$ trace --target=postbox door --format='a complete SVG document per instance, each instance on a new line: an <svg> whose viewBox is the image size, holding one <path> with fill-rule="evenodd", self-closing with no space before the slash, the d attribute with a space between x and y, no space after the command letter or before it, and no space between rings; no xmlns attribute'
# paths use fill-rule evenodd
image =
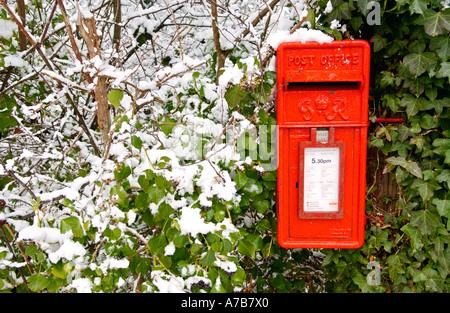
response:
<svg viewBox="0 0 450 313"><path fill-rule="evenodd" d="M364 239L365 175L368 117L368 96L370 47L367 42L353 40L320 45L316 43L288 43L280 46L277 52L277 118L279 137L277 189L278 241L281 246L288 248L356 248L362 246ZM313 159L321 162L311 164Z"/></svg>

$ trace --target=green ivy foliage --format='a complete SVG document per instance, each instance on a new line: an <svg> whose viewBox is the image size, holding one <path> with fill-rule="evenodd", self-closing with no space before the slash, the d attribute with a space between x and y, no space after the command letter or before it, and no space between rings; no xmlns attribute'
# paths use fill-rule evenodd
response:
<svg viewBox="0 0 450 313"><path fill-rule="evenodd" d="M391 210L382 210L371 199L376 190L367 190L366 212L368 220L364 247L357 250L327 250L323 266L327 280L327 291L366 292L448 292L450 252L449 242L450 192L450 93L449 51L450 9L443 7L443 1L379 1L380 25L368 25L366 19L374 9L367 9L367 1L339 1L333 1L333 11L324 19L324 23L337 19L348 27L342 38L362 38L371 42L373 48L371 60L370 120L375 121L377 117L403 117L404 123L377 123L370 129L369 148L378 150L387 157L387 166L383 171L391 173L399 187L398 199ZM378 282L367 283L369 275L378 275ZM371 217L379 215L381 222L375 223ZM328 32L342 36L330 28Z"/></svg>

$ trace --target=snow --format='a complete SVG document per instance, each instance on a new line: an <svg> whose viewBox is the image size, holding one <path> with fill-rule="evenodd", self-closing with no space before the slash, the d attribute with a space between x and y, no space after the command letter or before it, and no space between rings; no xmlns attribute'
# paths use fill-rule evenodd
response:
<svg viewBox="0 0 450 313"><path fill-rule="evenodd" d="M31 240L42 244L45 243L56 243L61 244L70 239L72 235L70 231L63 234L57 229L49 227L39 227L36 225L32 225L21 230L19 234L18 240Z"/></svg>
<svg viewBox="0 0 450 313"><path fill-rule="evenodd" d="M108 258L100 264L100 266L93 268L98 268L102 270L102 271L106 276L108 268L109 269L119 269L128 268L130 263L127 259L123 259L119 260L112 258Z"/></svg>
<svg viewBox="0 0 450 313"><path fill-rule="evenodd" d="M23 67L25 64L23 58L17 55L9 55L4 58L4 61L5 67L11 66L18 67Z"/></svg>
<svg viewBox="0 0 450 313"><path fill-rule="evenodd" d="M333 41L332 37L324 33L319 30L303 28L300 28L291 34L290 34L289 30L281 30L271 33L267 41L268 44L275 49L283 42L301 42L303 43L312 41L317 42L321 44L325 43L329 43Z"/></svg>
<svg viewBox="0 0 450 313"><path fill-rule="evenodd" d="M175 246L173 242L171 242L165 247L164 254L165 256L169 256L173 255L173 254L175 251Z"/></svg>
<svg viewBox="0 0 450 313"><path fill-rule="evenodd" d="M91 293L92 291L93 284L90 279L86 278L80 278L72 280L71 287L75 289L76 289L77 293Z"/></svg>
<svg viewBox="0 0 450 313"><path fill-rule="evenodd" d="M323 13L325 14L329 13L333 10L333 6L332 5L331 0L329 0L327 3L326 7Z"/></svg>
<svg viewBox="0 0 450 313"><path fill-rule="evenodd" d="M239 84L240 81L244 74L241 69L239 69L237 64L232 67L229 67L225 68L225 70L219 78L219 85L218 83L219 88L220 88L225 91L226 87L227 88L228 84Z"/></svg>
<svg viewBox="0 0 450 313"><path fill-rule="evenodd" d="M12 21L8 20L0 19L0 37L3 37L4 39L8 39L12 37L13 36L13 32L17 30L17 24Z"/></svg>
<svg viewBox="0 0 450 313"><path fill-rule="evenodd" d="M225 271L226 273L231 275L237 271L237 267L235 263L231 261L226 261L218 260L218 259L213 263Z"/></svg>
<svg viewBox="0 0 450 313"><path fill-rule="evenodd" d="M86 254L86 250L84 248L79 242L75 242L71 240L66 240L61 246L59 249L54 252L50 253L49 254L48 256L50 261L55 264L61 259L63 258L69 261L73 261L75 257L83 256Z"/></svg>
<svg viewBox="0 0 450 313"><path fill-rule="evenodd" d="M180 228L181 234L189 234L194 237L198 234L206 234L212 232L216 229L216 225L209 222L205 222L203 217L200 215L201 210L197 208L184 207L181 211L181 217L178 221Z"/></svg>
<svg viewBox="0 0 450 313"><path fill-rule="evenodd" d="M152 271L151 276L153 282L155 286L157 286L159 294L160 293L183 293L185 292L184 287L184 280L180 277L176 277L172 275L168 275L161 271Z"/></svg>

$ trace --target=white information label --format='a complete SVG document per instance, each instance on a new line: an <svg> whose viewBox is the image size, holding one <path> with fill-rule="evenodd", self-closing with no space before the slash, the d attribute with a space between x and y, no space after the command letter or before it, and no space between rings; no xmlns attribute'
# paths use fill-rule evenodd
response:
<svg viewBox="0 0 450 313"><path fill-rule="evenodd" d="M319 147L317 148L305 148L304 157L304 189L303 212L337 212L339 207L339 178L340 154L339 147Z"/></svg>

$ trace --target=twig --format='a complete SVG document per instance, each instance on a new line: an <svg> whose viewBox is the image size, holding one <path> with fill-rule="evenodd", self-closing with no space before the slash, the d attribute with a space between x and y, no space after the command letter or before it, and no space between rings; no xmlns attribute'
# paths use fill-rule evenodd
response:
<svg viewBox="0 0 450 313"><path fill-rule="evenodd" d="M44 62L47 66L49 69L53 70L53 67L51 63L43 52L40 47L40 44L36 43L35 39L30 35L13 11L9 8L5 1L6 0L0 0L0 3L5 9L13 20L15 21L19 28L30 42L36 49L41 56Z"/></svg>
<svg viewBox="0 0 450 313"><path fill-rule="evenodd" d="M12 253L14 262L15 261L17 261L17 259L13 250L5 233L2 226L1 228L0 226L0 230L5 240L6 245L7 245L10 252ZM19 267L17 268L23 280L25 286L28 292L31 293L31 291L29 287L28 286L26 278L21 269Z"/></svg>
<svg viewBox="0 0 450 313"><path fill-rule="evenodd" d="M67 33L73 50L77 59L82 63L82 58L74 37L68 18L64 5L62 1L63 0L56 0L60 8L62 14L63 20L65 24ZM93 80L88 73L84 73L84 75L89 84L93 82Z"/></svg>
<svg viewBox="0 0 450 313"><path fill-rule="evenodd" d="M7 169L5 164L4 164L3 160L0 159L0 163L1 163L5 170L8 174L8 176L14 179L15 180L27 190L33 198L35 200L37 200L38 199L36 195L34 193L28 186L27 184L26 184L15 175L12 171Z"/></svg>
<svg viewBox="0 0 450 313"><path fill-rule="evenodd" d="M167 3L165 0L163 0L166 5L167 8L171 14L173 18L174 22L176 26L177 37L179 42L180 48L181 59L184 60L184 53L183 51L181 42L179 29L176 21L175 16L171 8Z"/></svg>

